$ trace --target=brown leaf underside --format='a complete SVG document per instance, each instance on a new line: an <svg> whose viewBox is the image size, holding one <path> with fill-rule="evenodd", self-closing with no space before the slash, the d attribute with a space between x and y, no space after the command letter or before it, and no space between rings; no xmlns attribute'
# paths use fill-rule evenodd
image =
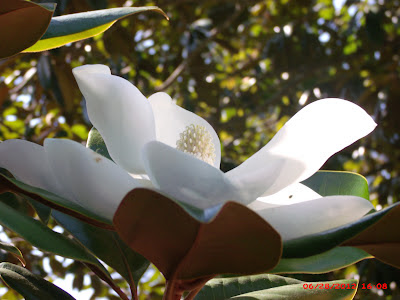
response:
<svg viewBox="0 0 400 300"><path fill-rule="evenodd" d="M19 0L15 0L13 1L1 1L0 14L0 35L1 44L0 45L0 58L3 58L14 55L31 46L45 33L52 17L53 12L33 3Z"/></svg>
<svg viewBox="0 0 400 300"><path fill-rule="evenodd" d="M209 223L202 223L193 218L178 204L164 196L153 191L144 189L136 189L129 192L120 205L114 217L114 225L121 238L135 251L141 254L154 263L167 279L172 277L176 280L186 280L198 278L203 278L222 273L251 274L265 272L274 267L280 259L282 248L281 239L278 233L264 220L254 212L243 205L233 202L226 203L215 218Z"/></svg>
<svg viewBox="0 0 400 300"><path fill-rule="evenodd" d="M359 234L344 243L343 246L353 246L361 249L369 253L378 259L397 268L400 268L400 235L399 231L400 225L400 205L398 205L392 209L383 217L377 222Z"/></svg>

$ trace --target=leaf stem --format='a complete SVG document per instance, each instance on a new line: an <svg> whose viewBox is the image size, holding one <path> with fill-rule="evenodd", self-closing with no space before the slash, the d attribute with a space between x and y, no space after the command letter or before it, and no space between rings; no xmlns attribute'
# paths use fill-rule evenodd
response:
<svg viewBox="0 0 400 300"><path fill-rule="evenodd" d="M121 299L125 300L129 300L128 296L119 288L111 278L107 276L96 266L92 264L86 263L83 264L85 265L91 269L95 274L96 275L108 284L118 295Z"/></svg>
<svg viewBox="0 0 400 300"><path fill-rule="evenodd" d="M176 288L176 281L174 277L172 277L168 282L167 280L166 288L164 293L163 300L180 300L183 293L182 291L178 291Z"/></svg>
<svg viewBox="0 0 400 300"><path fill-rule="evenodd" d="M203 287L204 285L201 286L189 292L187 296L183 299L186 300L193 300L195 297L200 291Z"/></svg>
<svg viewBox="0 0 400 300"><path fill-rule="evenodd" d="M136 285L133 278L131 271L130 266L123 251L120 246L116 238L115 234L113 234L113 239L120 253L124 263L127 269L129 277L129 284L132 297L132 300L138 300L138 297Z"/></svg>

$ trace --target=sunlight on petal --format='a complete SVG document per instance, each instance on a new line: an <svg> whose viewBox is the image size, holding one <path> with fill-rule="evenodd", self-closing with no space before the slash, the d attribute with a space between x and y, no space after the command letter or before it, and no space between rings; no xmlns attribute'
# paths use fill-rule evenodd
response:
<svg viewBox="0 0 400 300"><path fill-rule="evenodd" d="M70 140L60 139L46 139L44 146L54 173L59 181L63 183L64 188L74 194L75 198L80 205L98 214L111 220L119 204L125 195L131 190L142 186L124 170L110 160L100 155L78 143Z"/></svg>
<svg viewBox="0 0 400 300"><path fill-rule="evenodd" d="M374 208L372 204L367 200L363 198L352 196L330 196L294 204L278 206L267 208L260 207L254 210L274 227L280 234L284 241L320 232L346 224L357 220Z"/></svg>
<svg viewBox="0 0 400 300"><path fill-rule="evenodd" d="M100 133L106 144L111 157L119 165L124 168L129 172L139 174L144 172L143 164L141 156L141 149L148 142L155 139L155 131L154 118L151 106L147 100L137 88L128 81L118 76L111 75L107 67L100 65L86 65L73 69L73 72L81 91L85 98L90 120Z"/></svg>
<svg viewBox="0 0 400 300"><path fill-rule="evenodd" d="M370 116L360 107L348 101L334 98L330 98L313 102L306 106L287 122L268 144L238 167L228 172L227 175L243 192L248 194L249 201L263 195L271 195L292 184L305 180L317 171L325 162L332 155L371 132L377 126Z"/></svg>
<svg viewBox="0 0 400 300"><path fill-rule="evenodd" d="M202 209L210 207L224 202L228 200L237 200L237 196L235 193L235 189L226 179L224 173L205 162L198 159L189 154L184 153L161 142L156 141L148 143L145 147L143 153L145 160L146 171L154 185L164 193L175 199L189 204Z"/></svg>

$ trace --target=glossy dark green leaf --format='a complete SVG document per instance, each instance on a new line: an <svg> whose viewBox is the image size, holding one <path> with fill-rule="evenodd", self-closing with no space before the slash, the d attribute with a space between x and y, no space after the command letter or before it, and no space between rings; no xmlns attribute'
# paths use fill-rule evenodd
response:
<svg viewBox="0 0 400 300"><path fill-rule="evenodd" d="M25 215L3 203L0 202L0 224L8 228L24 238L27 241L41 250L51 252L58 255L87 263L93 265L103 272L107 276L109 277L109 273L97 259L83 247L74 241L57 232L53 231L42 223Z"/></svg>
<svg viewBox="0 0 400 300"><path fill-rule="evenodd" d="M346 241L343 245L353 246L361 249L373 255L378 259L397 268L400 268L400 233L398 229L400 226L400 203L396 203L396 204L386 209L387 213L378 221L357 235Z"/></svg>
<svg viewBox="0 0 400 300"><path fill-rule="evenodd" d="M52 215L58 223L62 226L69 232L81 243L99 258L118 272L130 283L132 277L136 285L149 265L149 262L142 256L132 250L121 240L116 232L96 227L80 221L77 219L57 211L53 211Z"/></svg>
<svg viewBox="0 0 400 300"><path fill-rule="evenodd" d="M369 194L368 183L366 179L362 176L356 173L349 172L327 171L318 171L312 176L306 180L301 182L319 194L323 196L342 195L349 195L358 196L369 200Z"/></svg>
<svg viewBox="0 0 400 300"><path fill-rule="evenodd" d="M94 36L103 32L113 25L117 21L122 18L138 13L148 11L154 11L160 13L168 18L164 12L159 8L155 6L148 6L144 7L129 7L113 8L101 10L78 13L56 17L52 19L48 29L41 39L31 47L24 51L27 52L35 52L47 50L59 47L69 43L88 38Z"/></svg>
<svg viewBox="0 0 400 300"><path fill-rule="evenodd" d="M392 205L392 206L377 212L369 214L354 222L335 228L325 231L295 239L285 242L283 246L283 258L303 258L325 252L337 246L354 237L383 218L393 209L399 205Z"/></svg>
<svg viewBox="0 0 400 300"><path fill-rule="evenodd" d="M29 197L25 196L24 198L28 199L27 200L32 206L34 208L40 219L44 224L47 224L49 220L51 213L51 208Z"/></svg>
<svg viewBox="0 0 400 300"><path fill-rule="evenodd" d="M25 266L26 263L20 250L15 246L11 244L7 243L0 242L0 249L8 252L15 256L21 263Z"/></svg>
<svg viewBox="0 0 400 300"><path fill-rule="evenodd" d="M3 58L14 55L31 46L37 41L38 41L45 32L49 24L55 8L55 4L47 5L41 5L31 2L19 0L14 0L12 1L1 1L0 10L0 59Z"/></svg>
<svg viewBox="0 0 400 300"><path fill-rule="evenodd" d="M356 263L364 259L373 258L373 256L361 249L353 247L337 247L328 251L315 255L303 258L283 258L274 269L269 272L277 274L302 273L302 274L309 273L314 274L331 272L332 271L343 268Z"/></svg>
<svg viewBox="0 0 400 300"><path fill-rule="evenodd" d="M86 147L92 150L105 157L111 160L113 160L112 159L109 154L108 150L102 137L96 128L93 127L90 131L89 134Z"/></svg>
<svg viewBox="0 0 400 300"><path fill-rule="evenodd" d="M284 299L306 300L321 299L352 299L356 292L357 280L340 280L328 282L305 282L276 275L257 275L253 276L246 276L230 278L225 278L213 279L208 282L194 299L199 300L211 299L215 300L236 299L263 299L267 300ZM345 289L341 288L343 283Z"/></svg>
<svg viewBox="0 0 400 300"><path fill-rule="evenodd" d="M32 273L25 268L8 263L0 263L0 277L3 281L7 285L21 294L27 300L42 300L47 299L68 300L72 300L76 298L74 298L66 292L53 284L45 280L39 276Z"/></svg>

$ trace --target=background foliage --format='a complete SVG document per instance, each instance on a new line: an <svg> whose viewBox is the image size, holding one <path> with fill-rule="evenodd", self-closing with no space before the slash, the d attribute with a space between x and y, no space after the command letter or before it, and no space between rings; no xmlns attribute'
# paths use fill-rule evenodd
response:
<svg viewBox="0 0 400 300"><path fill-rule="evenodd" d="M397 114L400 109L400 30L399 26L400 4L398 0L361 1L353 0L331 1L325 0L275 1L269 0L229 1L161 0L157 1L93 0L36 1L57 3L55 16L110 7L157 5L169 15L170 22L155 13L138 14L118 22L106 32L98 36L43 53L20 54L0 61L0 139L23 138L41 144L46 137L64 137L84 142L91 126L86 114L84 102L71 72L72 68L82 64L99 63L109 65L113 72L131 81L147 96L157 91L166 91L181 105L206 118L217 131L223 144L222 167L224 171L230 170L266 144L285 122L304 105L320 98L337 97L348 99L360 105L374 117L379 126L372 134L334 156L325 165L323 169L355 171L366 176L370 184L372 202L380 208L398 201L400 161L400 119ZM113 299L107 287L82 264L44 253L34 249L11 232L5 230L8 236L0 234L0 240L6 243L10 239L22 250L29 269L40 275L55 278L73 277L73 286L79 290L90 287L94 289L93 299L101 296ZM294 276L300 280L315 281L357 277L363 283L387 283L390 288L386 290L359 290L356 299L400 299L399 285L400 271L374 260L366 260L352 267L329 274ZM138 287L143 291L142 299L161 299L161 275L152 269L146 275ZM21 199L10 195L7 202L31 215L35 212ZM0 251L0 261L17 262L15 258ZM20 299L11 291L0 289L6 299ZM50 226L57 225L50 219Z"/></svg>

